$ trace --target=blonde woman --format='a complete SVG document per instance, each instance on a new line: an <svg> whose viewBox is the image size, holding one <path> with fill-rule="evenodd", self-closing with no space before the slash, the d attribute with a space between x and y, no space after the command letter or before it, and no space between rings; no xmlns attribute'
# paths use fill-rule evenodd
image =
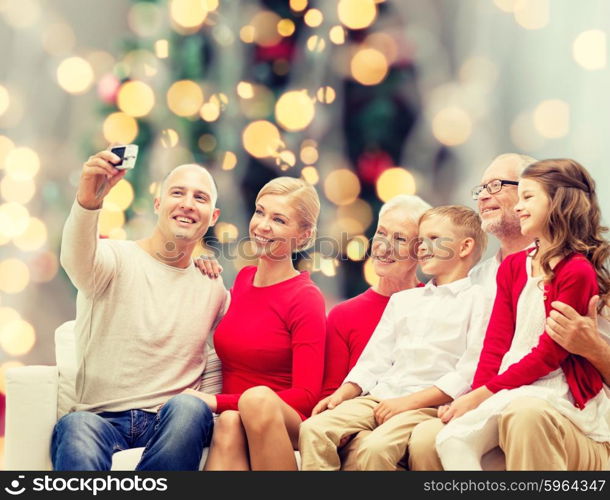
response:
<svg viewBox="0 0 610 500"><path fill-rule="evenodd" d="M318 195L313 187L300 179L281 177L268 182L258 194L254 213L249 226L249 235L258 258L257 266L247 266L238 273L231 291L231 304L214 335L215 348L222 364L223 389L221 395L198 394L219 417L216 422L210 451L205 470L297 470L293 449L297 447L300 422L309 416L320 395L324 366L325 328L325 308L323 295L306 272L299 272L293 266L292 253L309 247L315 238L320 205Z"/></svg>

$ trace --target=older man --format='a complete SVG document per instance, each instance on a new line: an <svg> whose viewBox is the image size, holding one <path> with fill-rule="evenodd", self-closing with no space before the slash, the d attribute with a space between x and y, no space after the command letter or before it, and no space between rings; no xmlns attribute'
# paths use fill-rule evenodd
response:
<svg viewBox="0 0 610 500"><path fill-rule="evenodd" d="M606 443L598 443L588 438L570 421L543 401L524 398L513 402L500 418L500 447L505 454L507 470L598 470L606 467L610 456L610 446ZM536 161L531 157L515 154L504 154L495 158L485 171L480 184L473 189L473 198L477 200L483 229L500 241L500 248L496 255L483 262L471 272L471 278L486 288L488 298L493 302L496 292L495 276L501 262L507 256L534 243L521 234L519 221L513 209L518 200L517 187L519 177L524 168ZM610 324L601 318L598 322L595 311L596 298L593 298L588 317L582 317L569 306L558 302L553 304L555 308L547 322L547 330L551 337L570 352L584 356L600 371L606 384L610 386ZM411 470L443 470L435 448L436 436L444 424L439 418L419 424L413 431L409 450L408 465Z"/></svg>
<svg viewBox="0 0 610 500"><path fill-rule="evenodd" d="M78 291L75 333L78 368L76 383L76 407L57 422L52 436L51 455L55 470L110 470L113 452L135 447L145 446L138 470L197 470L204 446L209 444L213 427L212 412L200 398L181 393L188 389L198 389L206 361L205 347L207 335L225 311L229 296L221 280L213 280L201 275L192 262L191 255L197 243L218 218L216 187L209 172L197 164L182 165L172 170L163 182L160 195L154 202L157 223L151 235L139 241L99 240L98 222L104 197L126 172L113 166L120 159L110 151L101 151L84 163L76 198L64 229L61 251L62 265Z"/></svg>

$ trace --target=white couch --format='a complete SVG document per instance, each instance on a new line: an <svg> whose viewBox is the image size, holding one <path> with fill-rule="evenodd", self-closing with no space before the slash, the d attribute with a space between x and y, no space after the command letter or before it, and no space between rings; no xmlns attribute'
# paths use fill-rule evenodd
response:
<svg viewBox="0 0 610 500"><path fill-rule="evenodd" d="M55 332L55 346L57 366L30 366L7 369L6 377L5 466L5 470L51 470L50 446L53 427L59 418L68 412L73 405L75 392L74 383L76 371L75 343L73 334L74 320L61 325ZM220 363L213 349L209 355L203 377L202 390L213 394L220 392L221 386ZM141 447L118 452L113 455L112 470L134 470L145 448ZM205 448L202 457L201 468L205 462L209 449Z"/></svg>
<svg viewBox="0 0 610 500"><path fill-rule="evenodd" d="M73 332L74 320L61 325L55 332L55 345L57 366L28 366L9 369L6 373L6 393L5 470L51 470L50 445L53 427L59 418L68 412L74 402L74 383L76 372L75 344ZM221 391L221 380L220 363L214 351L210 351L202 382L202 391L215 394ZM140 458L144 448L136 448L118 452L113 455L112 470L134 470ZM496 449L484 456L483 465L486 470L502 470L504 466L504 456ZM202 454L201 468L204 465L208 450L207 447ZM296 462L300 465L300 454L295 450Z"/></svg>

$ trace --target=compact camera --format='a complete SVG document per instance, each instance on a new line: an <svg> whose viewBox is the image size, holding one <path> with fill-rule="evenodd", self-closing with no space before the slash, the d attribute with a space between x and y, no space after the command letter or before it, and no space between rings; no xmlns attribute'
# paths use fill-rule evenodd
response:
<svg viewBox="0 0 610 500"><path fill-rule="evenodd" d="M121 161L113 166L120 170L130 169L134 168L138 152L138 146L134 144L127 145L122 145L114 146L110 151L120 157Z"/></svg>

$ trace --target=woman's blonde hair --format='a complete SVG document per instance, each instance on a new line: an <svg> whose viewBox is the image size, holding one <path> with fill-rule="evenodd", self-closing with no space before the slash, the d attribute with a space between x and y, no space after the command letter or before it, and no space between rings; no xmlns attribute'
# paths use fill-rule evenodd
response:
<svg viewBox="0 0 610 500"><path fill-rule="evenodd" d="M313 186L302 179L284 176L273 179L263 186L257 195L256 202L263 196L269 194L290 196L291 203L297 214L299 226L304 231L310 230L311 234L306 240L297 247L296 251L302 251L311 247L315 241L317 232L317 222L320 211L320 201L317 193Z"/></svg>
<svg viewBox="0 0 610 500"><path fill-rule="evenodd" d="M550 159L536 162L525 169L520 177L538 181L551 200L546 222L551 245L540 257L540 263L546 279L550 281L555 277L550 265L551 258L559 257L563 258L573 252L585 255L595 268L598 282L600 299L598 308L600 312L610 295L610 274L607 266L610 255L610 245L603 235L608 229L601 225L601 212L598 202L594 181L584 167L572 159Z"/></svg>

